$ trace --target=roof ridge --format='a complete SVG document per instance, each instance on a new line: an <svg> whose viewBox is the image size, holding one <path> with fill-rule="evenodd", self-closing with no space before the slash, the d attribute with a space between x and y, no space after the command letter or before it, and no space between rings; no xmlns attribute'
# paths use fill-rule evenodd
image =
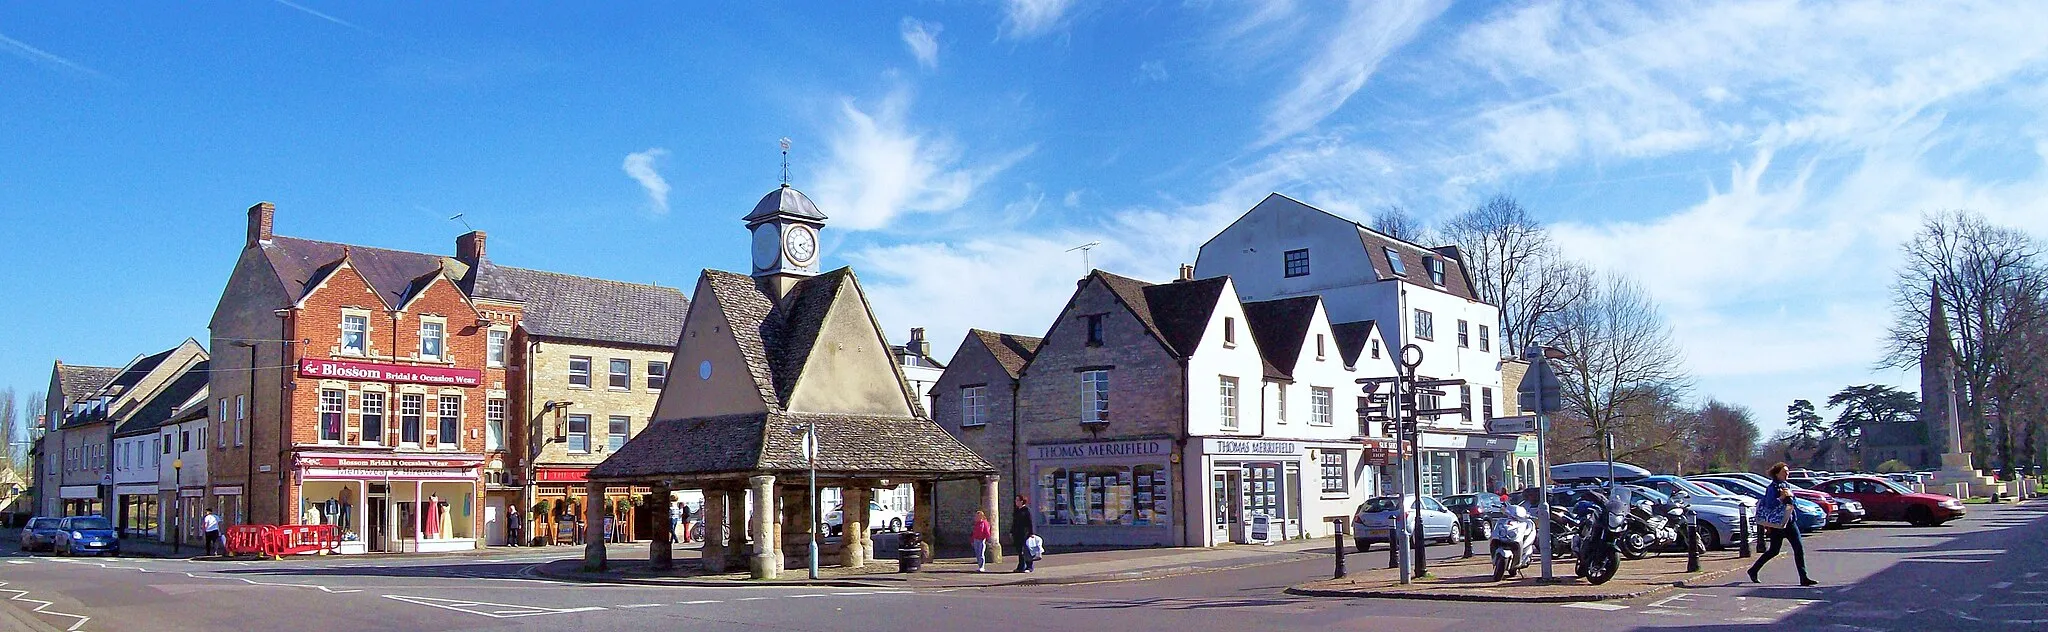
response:
<svg viewBox="0 0 2048 632"><path fill-rule="evenodd" d="M644 283L577 274L499 264L486 258L482 263L498 268L523 272L548 275L615 284L656 288L681 292L680 288L652 283Z"/></svg>

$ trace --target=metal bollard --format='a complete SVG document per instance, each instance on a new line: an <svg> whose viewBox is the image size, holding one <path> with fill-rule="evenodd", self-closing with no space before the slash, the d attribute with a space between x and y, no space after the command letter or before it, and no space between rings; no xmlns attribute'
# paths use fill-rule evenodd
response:
<svg viewBox="0 0 2048 632"><path fill-rule="evenodd" d="M1347 577L1346 562L1346 554L1344 540L1344 534L1341 528L1337 528L1333 530L1333 536L1335 547L1335 558L1334 579L1341 579Z"/></svg>
<svg viewBox="0 0 2048 632"><path fill-rule="evenodd" d="M1469 516L1464 514L1460 514L1459 526L1464 546L1463 555L1464 558L1470 558L1474 556L1471 524Z"/></svg>
<svg viewBox="0 0 2048 632"><path fill-rule="evenodd" d="M1399 568L1399 553L1400 547L1394 543L1390 534L1388 541L1388 564L1387 568L1392 569Z"/></svg>
<svg viewBox="0 0 2048 632"><path fill-rule="evenodd" d="M1688 512L1685 528L1684 546L1687 552L1687 572L1691 573L1700 571L1698 523L1696 515Z"/></svg>
<svg viewBox="0 0 2048 632"><path fill-rule="evenodd" d="M1738 558L1748 558L1752 556L1752 541L1757 535L1747 511L1739 511L1741 535L1738 553Z"/></svg>

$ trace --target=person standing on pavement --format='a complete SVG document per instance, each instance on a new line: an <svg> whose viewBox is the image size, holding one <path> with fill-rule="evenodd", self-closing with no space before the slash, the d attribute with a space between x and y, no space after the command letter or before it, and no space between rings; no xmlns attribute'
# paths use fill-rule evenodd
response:
<svg viewBox="0 0 2048 632"><path fill-rule="evenodd" d="M689 530L691 523L691 510L689 504L687 502L678 504L676 511L672 518L671 543L687 543L691 541Z"/></svg>
<svg viewBox="0 0 2048 632"><path fill-rule="evenodd" d="M989 522L986 511L976 510L971 537L972 546L977 566L977 572L986 572L987 549L994 536L992 524Z"/></svg>
<svg viewBox="0 0 2048 632"><path fill-rule="evenodd" d="M1017 551L1018 565L1014 572L1029 573L1033 571L1035 559L1027 544L1031 537L1035 535L1034 518L1028 499L1025 495L1019 494L1015 499L1015 504L1010 523L1010 534L1013 545L1012 550Z"/></svg>
<svg viewBox="0 0 2048 632"><path fill-rule="evenodd" d="M1795 499L1788 481L1789 465L1779 461L1767 471L1774 482L1767 487L1764 498L1760 500L1757 509L1758 523L1768 538L1768 545L1761 555L1747 571L1752 583L1760 583L1758 575L1764 564L1778 554L1785 542L1789 541L1802 586L1813 586L1819 583L1808 576L1799 529L1795 519L1794 506Z"/></svg>
<svg viewBox="0 0 2048 632"><path fill-rule="evenodd" d="M220 539L221 535L219 517L209 508L203 516L203 531L205 546L205 554L209 556L213 555L216 541ZM225 554L224 541L222 548Z"/></svg>

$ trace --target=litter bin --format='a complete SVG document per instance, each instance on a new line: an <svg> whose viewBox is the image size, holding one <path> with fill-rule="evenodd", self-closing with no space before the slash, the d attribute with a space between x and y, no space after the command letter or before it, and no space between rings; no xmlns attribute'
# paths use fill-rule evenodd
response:
<svg viewBox="0 0 2048 632"><path fill-rule="evenodd" d="M898 573L904 573L916 572L921 567L923 554L921 534L914 532L904 532L898 535L899 543L898 554L899 566Z"/></svg>

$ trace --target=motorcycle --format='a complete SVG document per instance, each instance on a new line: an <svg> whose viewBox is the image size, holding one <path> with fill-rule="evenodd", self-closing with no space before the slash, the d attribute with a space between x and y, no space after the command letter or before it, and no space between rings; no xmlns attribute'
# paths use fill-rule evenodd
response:
<svg viewBox="0 0 2048 632"><path fill-rule="evenodd" d="M1621 541L1621 550L1623 557L1633 560L1646 558L1653 549L1676 548L1683 544L1682 527L1693 520L1687 497L1673 497L1669 503L1653 503L1647 499L1636 500L1629 512L1628 529Z"/></svg>
<svg viewBox="0 0 2048 632"><path fill-rule="evenodd" d="M1587 579L1592 585L1599 585L1611 580L1618 571L1620 554L1619 543L1628 527L1627 520L1631 506L1629 489L1618 486L1611 497L1596 491L1588 492L1586 500L1581 500L1574 509L1582 526L1574 540L1572 550L1576 559L1574 569L1575 575Z"/></svg>
<svg viewBox="0 0 2048 632"><path fill-rule="evenodd" d="M1511 575L1518 575L1520 570L1527 567L1536 555L1537 526L1523 507L1510 505L1501 510L1489 513L1489 538L1494 571L1494 581L1500 581Z"/></svg>
<svg viewBox="0 0 2048 632"><path fill-rule="evenodd" d="M1573 546L1582 525L1573 515L1570 509L1559 505L1552 505L1550 509L1551 517L1551 534L1552 540L1551 549L1554 556L1563 556L1572 555Z"/></svg>

